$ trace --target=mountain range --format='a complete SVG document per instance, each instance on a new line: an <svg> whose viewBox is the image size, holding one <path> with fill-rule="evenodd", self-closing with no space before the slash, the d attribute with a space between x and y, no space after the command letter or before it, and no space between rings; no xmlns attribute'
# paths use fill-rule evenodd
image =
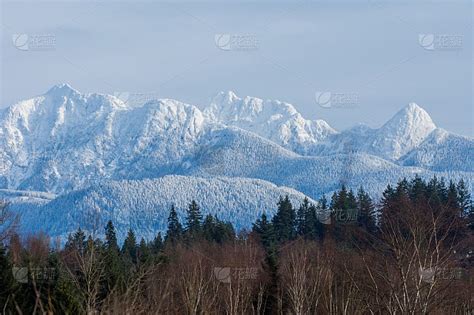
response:
<svg viewBox="0 0 474 315"><path fill-rule="evenodd" d="M114 96L103 94L82 94L66 84L59 84L40 96L18 102L0 111L0 196L13 201L14 207L28 226L28 231L46 230L52 235L61 236L81 224L91 209L100 214L100 221L118 217L121 232L127 225L150 235L163 229L170 203L175 203L182 210L192 198L202 199L204 211L229 219L239 227L249 227L251 219L263 211L274 212L278 194L291 194L296 204L306 196L315 200L323 194L329 194L343 184L355 189L362 185L374 196L379 196L385 186L404 177L412 177L416 174L422 177L443 176L448 179L472 181L474 172L474 139L439 129L424 109L413 103L404 107L380 128L374 129L362 124L339 132L325 121L305 119L290 103L249 97L240 98L232 92L221 92L203 109L171 99L153 100L139 106L130 106ZM136 195L154 201L145 207ZM38 198L46 194L54 198Z"/></svg>

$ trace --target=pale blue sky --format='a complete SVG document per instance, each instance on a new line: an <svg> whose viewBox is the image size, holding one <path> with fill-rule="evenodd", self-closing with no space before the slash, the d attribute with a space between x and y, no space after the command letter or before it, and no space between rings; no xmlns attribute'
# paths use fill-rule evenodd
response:
<svg viewBox="0 0 474 315"><path fill-rule="evenodd" d="M376 0L346 1L293 1L152 2L148 1L53 1L2 1L1 82L0 106L4 107L18 100L42 93L56 83L67 82L82 92L102 92L112 94L116 91L151 94L166 98L173 98L202 107L220 90L232 90L241 96L249 95L291 102L308 119L326 119L334 128L343 129L361 121L376 128L409 102L416 102L428 111L438 126L457 133L473 136L473 67L472 38L473 10L471 1L387 2ZM29 34L29 38L43 34L52 34L57 42L51 51L20 50L13 45L12 34ZM318 90L357 95L357 104L349 108L323 108L316 103L314 95ZM214 34L230 34L256 39L259 43L249 51L223 50L215 45ZM418 34L433 34L435 38L445 40L443 46L428 50L419 45ZM462 45L454 47L449 41L462 35Z"/></svg>

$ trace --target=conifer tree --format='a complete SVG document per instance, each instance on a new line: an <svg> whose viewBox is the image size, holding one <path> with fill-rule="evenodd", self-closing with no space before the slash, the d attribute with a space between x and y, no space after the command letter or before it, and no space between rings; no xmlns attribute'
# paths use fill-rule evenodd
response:
<svg viewBox="0 0 474 315"><path fill-rule="evenodd" d="M296 215L288 196L288 195L284 198L280 198L278 204L278 208L277 212L273 218L272 221L275 233L276 239L281 242L289 240L294 239L296 235Z"/></svg>
<svg viewBox="0 0 474 315"><path fill-rule="evenodd" d="M215 216L208 214L205 218L202 225L202 236L207 240L212 242L221 243L231 240L235 238L235 232L231 223L227 222L224 222L220 220Z"/></svg>
<svg viewBox="0 0 474 315"><path fill-rule="evenodd" d="M363 228L366 231L371 234L375 234L376 230L375 207L370 197L361 186L358 192L358 222L359 226Z"/></svg>
<svg viewBox="0 0 474 315"><path fill-rule="evenodd" d="M168 226L166 236L166 242L169 242L174 243L180 240L181 240L183 233L183 228L178 218L177 212L176 211L174 205L172 205L168 219Z"/></svg>
<svg viewBox="0 0 474 315"><path fill-rule="evenodd" d="M313 240L317 240L321 241L324 239L325 229L325 225L320 221L325 218L318 216L318 212L322 212L327 211L327 201L324 196L320 200L317 207L313 205L309 207L306 217L306 228L307 226L306 238Z"/></svg>
<svg viewBox="0 0 474 315"><path fill-rule="evenodd" d="M193 199L187 210L186 225L186 233L188 238L190 239L194 239L199 238L202 230L202 225L201 227L202 221L202 216L200 208L194 200Z"/></svg>
<svg viewBox="0 0 474 315"><path fill-rule="evenodd" d="M461 179L458 183L456 189L457 187L458 199L458 204L462 211L464 216L468 216L470 212L471 214L472 212L472 207L473 207L472 203L471 196L468 189L465 184L464 180Z"/></svg>
<svg viewBox="0 0 474 315"><path fill-rule="evenodd" d="M139 244L138 249L138 261L141 263L139 264L144 264L150 261L151 256L150 249L143 237L142 237Z"/></svg>
<svg viewBox="0 0 474 315"><path fill-rule="evenodd" d="M85 234L80 227L79 227L77 231L72 235L68 235L68 240L65 245L65 248L68 249L73 250L77 250L79 254L83 254L85 250L86 244L86 238Z"/></svg>
<svg viewBox="0 0 474 315"><path fill-rule="evenodd" d="M308 235L310 231L312 227L311 228L311 223L307 221L311 220L310 215L310 206L309 201L307 197L305 197L302 204L300 206L297 211L296 218L296 229L297 235L302 236Z"/></svg>
<svg viewBox="0 0 474 315"><path fill-rule="evenodd" d="M116 235L115 228L111 220L109 220L106 226L105 231L105 245L107 250L110 251L119 251L119 248Z"/></svg>
<svg viewBox="0 0 474 315"><path fill-rule="evenodd" d="M253 226L252 230L259 236L261 241L264 248L268 250L274 243L275 241L275 237L272 223L269 221L265 213L262 213L261 218L257 219Z"/></svg>
<svg viewBox="0 0 474 315"><path fill-rule="evenodd" d="M132 229L129 229L125 240L122 247L122 253L124 257L126 260L135 264L137 261L137 244L135 235Z"/></svg>
<svg viewBox="0 0 474 315"><path fill-rule="evenodd" d="M150 245L150 250L151 254L156 255L158 255L162 249L163 247L163 239L160 231L154 239Z"/></svg>
<svg viewBox="0 0 474 315"><path fill-rule="evenodd" d="M120 284L123 274L124 269L120 257L119 246L118 246L115 228L111 220L109 220L105 228L104 259L105 259L105 266L106 264L104 280L105 284L105 290L104 295L113 290L116 286Z"/></svg>

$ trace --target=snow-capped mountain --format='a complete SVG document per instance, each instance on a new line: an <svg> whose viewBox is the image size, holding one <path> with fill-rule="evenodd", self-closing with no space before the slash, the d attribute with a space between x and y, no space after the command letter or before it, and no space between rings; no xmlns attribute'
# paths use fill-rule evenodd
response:
<svg viewBox="0 0 474 315"><path fill-rule="evenodd" d="M293 189L278 186L261 180L238 178L206 178L179 176L165 176L158 179L147 180L108 181L102 184L65 194L53 200L34 203L26 201L22 202L18 201L13 204L13 210L21 215L22 223L21 227L23 234L42 231L53 237L59 237L64 240L70 232L80 227L88 231L102 234L108 219L113 221L121 240L129 228L139 232L142 237L152 240L159 231L165 232L170 208L174 204L180 218L184 219L185 211L192 200L198 201L203 213L217 215L220 219L232 222L236 228L251 228L252 223L264 212L271 215L276 211L278 201L280 196L288 195L293 204L298 205L307 197ZM309 202L314 203L312 199L308 198Z"/></svg>
<svg viewBox="0 0 474 315"><path fill-rule="evenodd" d="M28 189L53 192L62 192L83 187L105 178L124 178L145 176L154 177L161 175L162 167L171 169L175 163L194 149L198 139L204 131L205 123L201 111L195 107L172 100L161 100L153 101L136 108L128 107L116 97L100 94L82 95L67 85L60 85L52 88L44 95L15 104L5 110L0 118L0 188Z"/></svg>
<svg viewBox="0 0 474 315"><path fill-rule="evenodd" d="M394 184L403 177L412 178L415 174L428 179L435 175L439 177L446 177L457 181L463 178L467 180L473 179L473 173L457 171L443 171L435 172L419 167L413 167L401 166L393 162L363 152L340 153L324 156L301 156L253 133L235 128L226 128L213 131L213 142L202 148L202 152L193 156L183 164L182 174L203 177L226 176L231 177L259 178L282 186L291 187L315 199L319 198L322 194L330 194L343 184L355 190L362 186L372 193L374 197L378 196L389 183Z"/></svg>
<svg viewBox="0 0 474 315"><path fill-rule="evenodd" d="M428 113L415 103L411 103L403 108L381 127L376 130L364 125L360 125L331 136L328 140L315 146L311 153L315 155L326 155L338 153L355 152L362 152L380 157L391 161L395 161L418 146L437 128Z"/></svg>
<svg viewBox="0 0 474 315"><path fill-rule="evenodd" d="M232 92L228 92L221 92L214 98L209 106L204 110L204 114L210 121L223 124L229 126L234 126L255 133L280 145L288 149L301 154L306 154L308 149L336 132L328 123L323 120L306 120L291 104L279 101L265 100L253 97L240 98Z"/></svg>
<svg viewBox="0 0 474 315"><path fill-rule="evenodd" d="M229 126L234 126L257 134L299 154L308 155L326 155L351 151L363 152L378 156L388 160L395 161L423 142L426 138L436 127L428 113L415 103L411 103L400 111L391 119L380 128L374 129L361 125L339 133L323 120L307 120L290 104L278 101L264 100L253 97L240 98L232 92L221 92L216 96L208 107L204 110L204 114L209 120Z"/></svg>
<svg viewBox="0 0 474 315"><path fill-rule="evenodd" d="M379 152L377 155L388 158L392 160L396 160L423 142L426 138L436 127L428 113L415 103L411 103L401 110L391 119L375 132L371 145L373 152Z"/></svg>
<svg viewBox="0 0 474 315"><path fill-rule="evenodd" d="M361 125L340 132L335 130L322 120L306 120L291 104L249 97L241 98L230 92L218 94L203 112L195 106L168 99L150 101L140 106L129 106L116 97L103 94L82 94L65 84L52 87L46 94L14 104L0 112L0 185L1 197L14 201L16 206L23 205L21 212L27 225L34 229L36 221L54 235L62 235L66 232L60 225L49 222L71 204L61 203L64 198L74 198L74 211L83 212L92 207L88 200L104 200L99 211L107 211L102 218L109 218L116 210L119 216L127 215L121 207L139 209L143 204L130 193L149 198L149 194L129 187L149 187L147 180L160 178L167 175L185 175L179 180L164 177L165 184L156 186L159 191L167 191L162 199L181 204L188 202L193 185L205 187L195 196L206 199L208 209L226 208L221 214L225 217L233 211L244 211L245 203L255 196L255 189L259 189L260 199L289 192L273 187L270 183L294 189L314 199L338 189L342 183L353 189L363 186L377 197L388 183L394 183L403 177L413 177L416 173L422 177L442 176L455 180L474 181L474 139L460 136L438 129L424 109L415 104L406 106L380 128L374 129ZM143 228L147 234L159 227L143 222L153 216L160 222L165 219L164 212L139 212L134 227ZM117 180L138 180L124 186L129 188L104 192L101 187L112 187ZM76 224L80 214L68 210L58 220L70 228L78 228L63 223L70 219ZM239 180L225 183L226 197L214 189L215 177L224 177L220 182ZM59 195L52 201L33 192L11 193L15 190L37 191ZM108 192L117 199L130 200L121 204L107 201ZM183 192L170 190L172 185L188 187ZM31 204L45 205L38 213ZM255 186L255 178L269 183Z"/></svg>
<svg viewBox="0 0 474 315"><path fill-rule="evenodd" d="M337 160L337 156L364 156L363 161L378 159L383 164L387 161L404 166L417 166L422 173L426 169L441 171L472 171L472 139L458 136L439 130L426 112L416 104L411 104L401 110L381 128L373 129L362 125L340 132L336 131L323 121L306 120L288 103L248 97L241 99L231 92L218 94L203 112L194 106L168 99L151 101L141 106L129 107L116 97L102 94L82 94L65 84L52 87L46 94L12 105L0 113L0 188L44 191L60 193L83 188L106 179L130 179L153 178L170 174L207 173L213 176L220 175L254 177L297 188L302 186L300 182L287 182L280 179L286 167L277 161L284 160L288 164L303 160L316 169L324 168L334 173L349 172L337 169L331 159ZM284 177L314 178L305 168L291 168L292 174ZM376 167L367 164L363 169L367 172ZM222 161L228 161L222 173L220 166ZM257 161L265 161L265 172ZM459 165L446 162L460 161ZM301 153L308 158L301 159Z"/></svg>
<svg viewBox="0 0 474 315"><path fill-rule="evenodd" d="M470 172L474 172L474 142L472 139L450 133L440 128L438 128L431 133L420 145L400 159L401 165L412 166L421 166L435 171L448 170L452 170Z"/></svg>

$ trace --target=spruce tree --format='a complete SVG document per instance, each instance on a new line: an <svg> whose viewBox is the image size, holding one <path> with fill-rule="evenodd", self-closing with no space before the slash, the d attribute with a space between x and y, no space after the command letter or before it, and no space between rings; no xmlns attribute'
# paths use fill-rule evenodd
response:
<svg viewBox="0 0 474 315"><path fill-rule="evenodd" d="M258 219L256 221L253 225L252 231L255 233L259 236L261 242L264 247L264 248L268 250L271 246L273 246L275 241L275 237L273 228L272 224L268 219L265 213L262 213L261 217Z"/></svg>
<svg viewBox="0 0 474 315"><path fill-rule="evenodd" d="M172 205L168 219L168 226L166 236L166 242L174 243L180 240L181 240L183 233L183 228L180 222L179 221L177 213L175 209L174 205Z"/></svg>
<svg viewBox="0 0 474 315"><path fill-rule="evenodd" d="M118 246L115 228L111 220L109 220L105 228L105 233L104 254L105 264L108 268L105 268L105 275L104 279L105 285L104 284L105 290L104 295L108 294L111 291L119 285L123 277L124 268L120 258L119 246Z"/></svg>
<svg viewBox="0 0 474 315"><path fill-rule="evenodd" d="M138 248L138 262L139 260L140 264L144 264L149 262L151 258L151 254L150 249L144 238L141 238Z"/></svg>
<svg viewBox="0 0 474 315"><path fill-rule="evenodd" d="M456 189L457 187L458 199L458 204L462 211L464 216L470 215L468 214L472 212L472 206L473 208L471 197L468 189L465 184L464 180L461 179L458 183Z"/></svg>
<svg viewBox="0 0 474 315"><path fill-rule="evenodd" d="M73 250L77 250L80 255L84 254L86 245L86 238L85 234L80 227L79 227L77 231L72 235L68 235L68 241L66 242L65 247L67 249Z"/></svg>
<svg viewBox="0 0 474 315"><path fill-rule="evenodd" d="M360 227L361 227L370 234L375 234L376 230L376 226L375 207L370 197L361 186L358 192L358 223Z"/></svg>
<svg viewBox="0 0 474 315"><path fill-rule="evenodd" d="M296 229L297 235L302 236L307 236L309 233L311 229L311 223L307 221L311 220L310 215L310 206L309 201L307 197L305 197L302 204L300 206L297 211L296 216Z"/></svg>
<svg viewBox="0 0 474 315"><path fill-rule="evenodd" d="M105 228L105 245L107 250L110 251L119 251L119 248L116 235L115 228L111 220L109 220Z"/></svg>
<svg viewBox="0 0 474 315"><path fill-rule="evenodd" d="M161 235L161 232L159 232L152 242L150 246L151 252L151 254L156 255L158 255L162 249L163 247L163 239Z"/></svg>
<svg viewBox="0 0 474 315"><path fill-rule="evenodd" d="M191 239L195 239L199 238L202 230L201 227L202 219L202 215L199 207L193 199L187 210L186 225L186 233L188 238Z"/></svg>
<svg viewBox="0 0 474 315"><path fill-rule="evenodd" d="M129 229L127 235L127 236L122 247L122 254L125 260L129 262L131 262L135 264L137 261L137 244L135 235L132 229Z"/></svg>
<svg viewBox="0 0 474 315"><path fill-rule="evenodd" d="M278 208L277 212L273 218L272 221L277 241L283 242L289 240L294 239L296 235L296 215L288 196L288 195L284 198L280 198L278 204Z"/></svg>

